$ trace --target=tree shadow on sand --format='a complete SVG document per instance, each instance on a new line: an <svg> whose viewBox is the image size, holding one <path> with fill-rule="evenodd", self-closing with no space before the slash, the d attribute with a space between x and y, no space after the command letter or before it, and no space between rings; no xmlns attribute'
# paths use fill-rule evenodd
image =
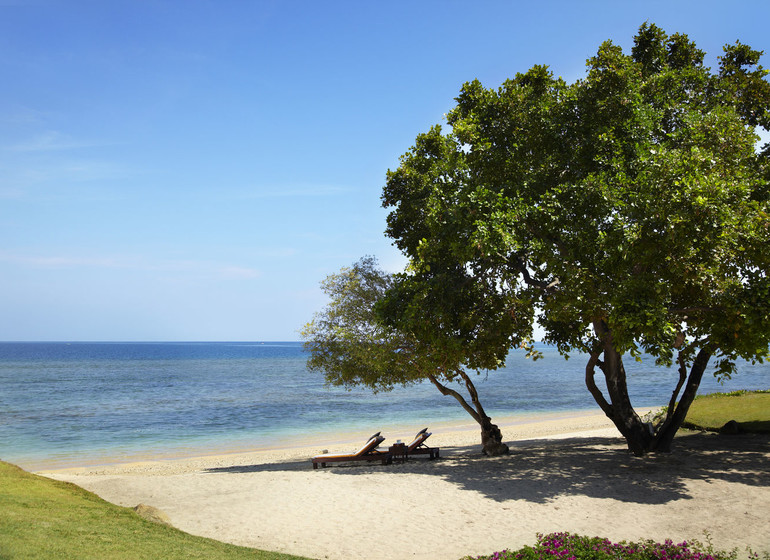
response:
<svg viewBox="0 0 770 560"><path fill-rule="evenodd" d="M642 458L631 456L620 438L580 438L511 442L511 455L493 458L482 457L478 446L442 449L442 459L432 461L422 458L386 466L375 463L339 464L324 470L337 475L358 475L376 473L397 476L401 473L412 473L439 477L466 490L476 492L496 501L517 500L545 503L562 496L583 496L612 499L630 503L661 504L689 498L688 483L696 481L723 481L770 488L770 436L755 434L723 436L712 434L689 434L676 438L674 453L650 455ZM231 473L299 470L312 469L309 460L211 469L206 472Z"/></svg>
<svg viewBox="0 0 770 560"><path fill-rule="evenodd" d="M770 441L767 436L737 436L723 437L696 434L678 438L674 453L636 458L627 451L623 442L613 438L578 438L559 440L541 440L513 443L510 456L489 459L460 454L449 458L441 474L446 480L499 501L519 499L543 504L560 496L585 496L645 504L663 504L673 501L690 498L687 486L692 481L720 480L770 488Z"/></svg>

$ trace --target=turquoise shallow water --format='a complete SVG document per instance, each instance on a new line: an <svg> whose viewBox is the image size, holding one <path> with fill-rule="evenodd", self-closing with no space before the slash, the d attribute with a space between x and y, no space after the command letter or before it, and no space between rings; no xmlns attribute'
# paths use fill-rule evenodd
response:
<svg viewBox="0 0 770 560"><path fill-rule="evenodd" d="M324 387L322 376L307 372L302 344L294 342L216 343L0 343L0 458L23 466L76 462L93 457L126 457L151 454L184 454L226 449L244 449L280 445L287 437L316 436L351 430L378 430L384 425L413 425L416 429L441 422L469 419L453 398L443 396L429 383L379 394ZM581 410L598 410L583 384L585 357L574 356L567 362L551 348L542 345L545 359L533 362L514 352L504 369L478 377L478 388L488 413L493 417ZM632 399L637 408L666 405L676 379L675 371L657 368L650 361L627 364ZM711 375L705 378L700 392L770 388L770 365L741 364L737 375L721 386Z"/></svg>

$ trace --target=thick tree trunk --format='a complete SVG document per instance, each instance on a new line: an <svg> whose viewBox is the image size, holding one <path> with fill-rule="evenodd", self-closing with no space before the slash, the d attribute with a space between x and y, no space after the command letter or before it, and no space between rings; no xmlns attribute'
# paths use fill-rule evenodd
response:
<svg viewBox="0 0 770 560"><path fill-rule="evenodd" d="M703 348L698 354L687 377L685 363L680 357L680 380L672 396L667 417L655 434L650 425L643 422L634 409L629 398L626 376L621 355L615 350L609 330L603 321L595 321L594 329L601 342L601 348L592 353L586 368L586 384L597 403L612 421L626 440L629 449L635 456L642 456L651 452L670 452L673 438L680 427L695 396L710 356L710 352ZM596 365L600 368L605 378L609 403L598 388L594 379ZM686 390L674 408L679 391L684 384ZM600 354L604 357L603 361L599 359Z"/></svg>
<svg viewBox="0 0 770 560"><path fill-rule="evenodd" d="M481 427L481 439L484 454L488 456L497 456L509 454L509 448L506 444L502 442L502 434L498 426L492 423L490 418L485 416L480 423Z"/></svg>
<svg viewBox="0 0 770 560"><path fill-rule="evenodd" d="M647 426L641 419L632 406L628 393L626 374L621 355L611 346L605 347L604 356L603 371L605 375L607 390L612 403L612 413L610 417L626 440L629 450L636 456L642 456L648 451L651 445L653 435Z"/></svg>
<svg viewBox="0 0 770 560"><path fill-rule="evenodd" d="M651 450L659 452L670 452L674 436L681 426L694 399L711 355L710 351L706 349L701 349L694 360L681 398L676 406L670 405L666 419L657 431ZM680 374L686 374L686 366L680 358ZM676 396L682 384L680 383L672 397L672 403L676 401Z"/></svg>
<svg viewBox="0 0 770 560"><path fill-rule="evenodd" d="M462 377L474 406L470 405L461 394L454 390L447 387L438 381L435 376L428 374L428 378L438 389L445 396L453 396L461 405L479 424L481 428L481 437L482 449L485 455L490 456L497 456L510 453L507 445L502 442L502 434L497 425L493 424L490 417L487 416L480 402L475 386L469 376L461 370L458 374Z"/></svg>
<svg viewBox="0 0 770 560"><path fill-rule="evenodd" d="M487 416L482 406L475 386L469 376L463 371L458 372L464 381L469 394L478 414L477 420L481 427L481 437L483 452L488 456L497 456L504 455L509 453L509 447L502 442L502 434L497 425L493 424L490 417Z"/></svg>

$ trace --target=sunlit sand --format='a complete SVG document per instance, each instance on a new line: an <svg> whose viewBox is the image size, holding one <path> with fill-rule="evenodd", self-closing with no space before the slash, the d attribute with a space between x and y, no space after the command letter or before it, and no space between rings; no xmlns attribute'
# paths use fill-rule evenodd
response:
<svg viewBox="0 0 770 560"><path fill-rule="evenodd" d="M473 422L431 426L430 446L441 448L441 460L420 458L385 466L377 462L334 466L313 471L310 458L325 449L330 453L355 451L370 434L351 432L334 438L294 440L291 447L212 456L149 460L125 464L86 466L40 473L53 478L71 481L121 506L147 504L165 511L174 526L191 533L241 545L319 558L404 559L452 559L535 543L537 533L563 531L607 537L613 540L664 539L706 541L707 534L716 548L770 550L770 447L767 436L681 435L672 454L639 459L631 456L611 423L599 412L497 419L512 454L492 459L481 456L478 429ZM409 441L416 431L395 424L381 427L388 444L400 439Z"/></svg>

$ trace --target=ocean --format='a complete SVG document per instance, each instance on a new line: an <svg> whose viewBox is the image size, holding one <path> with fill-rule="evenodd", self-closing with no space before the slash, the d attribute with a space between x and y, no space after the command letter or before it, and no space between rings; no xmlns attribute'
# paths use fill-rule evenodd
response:
<svg viewBox="0 0 770 560"><path fill-rule="evenodd" d="M429 382L376 394L364 389L349 390L325 386L322 375L306 370L306 355L300 342L184 342L149 343L27 342L0 344L0 458L29 469L125 460L146 456L179 456L280 446L290 438L321 437L347 431L378 431L384 426L412 426L415 431L441 422L472 421L453 398L442 396ZM533 363L520 352L512 352L504 369L480 373L475 379L482 403L491 417L529 416L545 413L599 410L584 385L585 356L575 355L566 361L551 347L539 345L546 358ZM667 405L678 374L672 369L658 368L649 357L640 364L629 359L627 366L632 403L639 408ZM723 384L707 373L699 393L770 388L770 364L753 365L741 362L737 374Z"/></svg>

